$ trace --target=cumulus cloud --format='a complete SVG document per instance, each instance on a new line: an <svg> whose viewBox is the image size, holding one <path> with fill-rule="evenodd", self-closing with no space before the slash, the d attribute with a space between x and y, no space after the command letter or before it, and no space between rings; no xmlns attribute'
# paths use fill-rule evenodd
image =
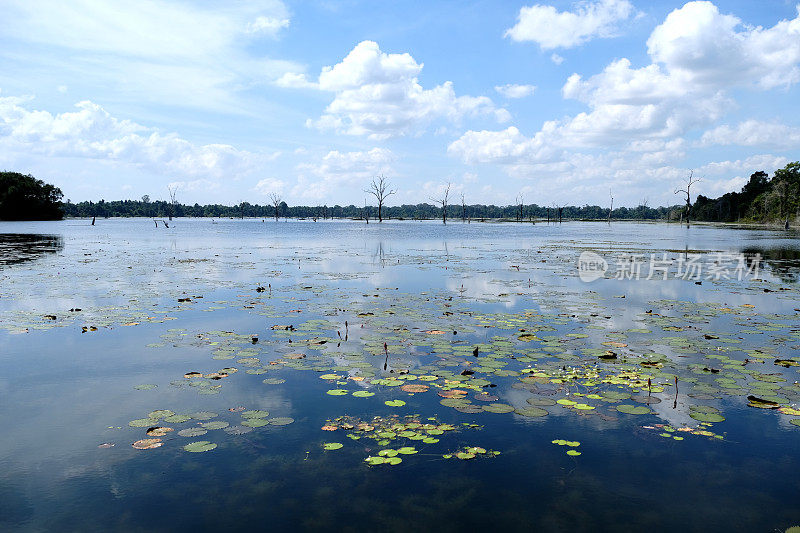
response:
<svg viewBox="0 0 800 533"><path fill-rule="evenodd" d="M617 24L633 15L635 10L629 0L601 0L594 2L582 2L576 5L575 11L558 11L552 6L538 4L521 8L516 24L505 32L505 36L519 42L527 41L536 42L544 51L559 48L572 48L582 44L596 37L606 38L615 36L617 32Z"/></svg>
<svg viewBox="0 0 800 533"><path fill-rule="evenodd" d="M277 154L258 154L240 150L225 144L198 145L173 134L164 134L131 121L115 118L100 106L90 101L76 103L76 111L53 114L47 111L27 109L29 99L14 97L0 97L0 147L11 152L34 153L58 157L78 157L119 161L147 169L158 174L179 177L214 179L235 178L250 172L262 164L274 158Z"/></svg>
<svg viewBox="0 0 800 533"><path fill-rule="evenodd" d="M683 174L672 166L686 155L687 144L683 136L718 123L735 104L730 89L766 90L797 83L800 60L800 17L780 21L770 28L745 26L736 16L722 14L711 2L690 2L670 13L646 41L651 63L636 69L626 57L614 60L599 73L586 78L576 73L568 78L562 88L562 96L584 103L589 109L569 117L545 122L539 131L527 136L514 127L498 131L468 131L450 145L447 151L469 164L497 163L510 175L523 177L546 171L560 175L568 181L577 173L606 181L657 177L656 169L668 169L668 176ZM798 128L756 121L746 121L735 126L724 125L708 130L694 146L726 145L757 146L788 149L798 146ZM748 165L773 169L780 161L770 155L762 159L718 163L727 172L752 172ZM607 151L601 158L592 152L598 148Z"/></svg>
<svg viewBox="0 0 800 533"><path fill-rule="evenodd" d="M753 120L746 120L734 126L724 124L705 132L701 137L700 144L704 146L715 145L728 145L749 146L770 147L780 149L795 149L800 148L800 128L793 127L778 123Z"/></svg>
<svg viewBox="0 0 800 533"><path fill-rule="evenodd" d="M507 84L506 85L494 87L496 91L507 98L511 98L515 99L533 95L537 87L533 85Z"/></svg>
<svg viewBox="0 0 800 533"><path fill-rule="evenodd" d="M465 117L487 115L503 123L511 118L507 110L496 107L489 97L457 96L451 81L428 89L423 88L417 78L424 66L407 53L384 53L374 41L362 41L339 64L323 68L316 82L309 81L305 75L293 73L284 75L275 82L282 87L313 88L334 93L334 98L318 120L308 120L308 126L350 135L363 135L375 140L418 133L436 119L457 122Z"/></svg>
<svg viewBox="0 0 800 533"><path fill-rule="evenodd" d="M397 159L393 151L383 148L375 147L370 150L364 151L341 152L336 150L330 151L317 162L309 163L304 163L297 165L298 179L297 185L292 189L292 195L296 197L314 200L322 200L341 187L366 187L366 183L373 177L379 174L387 175L392 174L392 163Z"/></svg>
<svg viewBox="0 0 800 533"><path fill-rule="evenodd" d="M648 52L654 62L663 64L672 75L696 84L709 85L713 87L736 85L754 85L765 89L797 83L800 78L798 67L800 60L800 5L797 17L791 20L782 20L770 28L754 27L743 25L741 20L732 15L721 14L713 3L706 1L697 1L688 3L670 13L662 24L655 28L647 42Z"/></svg>

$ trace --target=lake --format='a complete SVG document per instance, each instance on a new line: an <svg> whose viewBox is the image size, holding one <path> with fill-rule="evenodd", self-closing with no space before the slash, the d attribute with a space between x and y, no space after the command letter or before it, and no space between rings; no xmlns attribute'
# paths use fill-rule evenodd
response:
<svg viewBox="0 0 800 533"><path fill-rule="evenodd" d="M800 384L800 241L797 233L760 229L631 222L497 223L386 222L175 219L167 229L146 219L0 223L0 481L0 528L4 531L159 531L190 530L473 531L782 531L800 524Z"/></svg>

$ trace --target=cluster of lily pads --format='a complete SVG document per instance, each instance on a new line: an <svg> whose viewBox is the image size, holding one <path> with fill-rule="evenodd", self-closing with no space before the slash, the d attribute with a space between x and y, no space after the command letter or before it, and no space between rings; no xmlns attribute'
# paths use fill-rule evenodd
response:
<svg viewBox="0 0 800 533"><path fill-rule="evenodd" d="M462 423L458 425L440 422L436 417L423 418L418 415L409 415L402 417L395 415L383 417L377 416L367 420L349 416L342 416L327 420L321 428L323 431L334 432L343 431L347 437L354 441L365 439L383 448L374 455L370 453L364 461L371 466L381 464L396 465L402 462L402 455L413 455L419 452L415 446L398 446L398 444L410 444L416 442L427 445L434 445L440 442L440 436L458 433L463 429L481 429L482 426L472 423ZM460 451L443 454L442 457L448 459L455 456L461 459L471 459L477 454L499 455L499 452L492 452L480 447L469 446ZM335 441L322 444L323 449L329 451L341 449L344 445ZM393 444L394 448L385 448Z"/></svg>
<svg viewBox="0 0 800 533"><path fill-rule="evenodd" d="M194 438L205 435L210 431L221 430L230 435L242 435L250 432L255 428L266 426L283 426L293 423L294 419L287 417L277 417L269 418L270 412L263 410L248 410L244 407L239 406L228 409L229 413L237 413L242 417L235 426L228 421L218 419L219 413L204 411L185 414L179 414L167 409L156 410L148 413L147 417L129 421L128 426L135 428L146 428L147 438L137 440L131 444L135 449L146 450L157 448L165 444L164 437L168 436L175 431L174 427L158 424L162 423L174 425L193 423L191 427L186 427L175 432L180 437ZM183 446L184 450L190 452L203 452L215 449L218 444L204 440L192 442Z"/></svg>

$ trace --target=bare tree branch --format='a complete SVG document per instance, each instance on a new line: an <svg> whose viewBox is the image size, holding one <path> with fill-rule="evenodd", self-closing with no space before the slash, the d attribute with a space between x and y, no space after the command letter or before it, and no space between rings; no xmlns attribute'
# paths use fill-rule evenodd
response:
<svg viewBox="0 0 800 533"><path fill-rule="evenodd" d="M451 187L451 182L447 182L444 190L439 197L429 197L431 201L435 203L440 205L442 210L442 214L443 224L446 224L447 212L447 208L449 199L449 195Z"/></svg>
<svg viewBox="0 0 800 533"><path fill-rule="evenodd" d="M389 189L389 183L387 177L380 175L373 178L369 186L369 188L364 191L375 196L378 204L378 214L379 222L382 222L382 208L386 198L396 193L396 190Z"/></svg>
<svg viewBox="0 0 800 533"><path fill-rule="evenodd" d="M682 193L686 195L686 207L685 205L686 221L687 227L689 226L690 222L691 196L690 189L691 191L691 186L699 182L703 178L695 178L693 175L693 170L689 172L689 176L685 179L686 185L684 189L676 189L675 194Z"/></svg>
<svg viewBox="0 0 800 533"><path fill-rule="evenodd" d="M269 194L270 203L274 206L274 216L276 221L278 221L280 204L282 203L282 199L280 195L274 192Z"/></svg>

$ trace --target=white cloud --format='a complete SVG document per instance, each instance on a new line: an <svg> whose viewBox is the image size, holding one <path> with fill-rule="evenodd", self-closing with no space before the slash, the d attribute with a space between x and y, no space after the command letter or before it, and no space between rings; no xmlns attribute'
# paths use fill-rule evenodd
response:
<svg viewBox="0 0 800 533"><path fill-rule="evenodd" d="M564 58L557 53L553 53L550 58L553 63L557 65L559 65L564 62Z"/></svg>
<svg viewBox="0 0 800 533"><path fill-rule="evenodd" d="M247 33L261 33L271 35L275 35L281 29L289 27L290 21L288 18L278 18L266 16L258 16L255 20L247 25L246 30Z"/></svg>
<svg viewBox="0 0 800 533"><path fill-rule="evenodd" d="M275 85L286 88L308 88L319 89L319 84L309 81L304 73L286 72L274 82Z"/></svg>
<svg viewBox="0 0 800 533"><path fill-rule="evenodd" d="M247 107L239 101L241 89L298 68L294 63L266 57L253 51L251 44L254 38L289 24L289 12L280 0L265 0L257 5L250 3L231 3L221 9L211 4L200 5L164 0L138 0L134 2L119 0L76 0L69 2L54 0L5 0L0 19L0 34L16 47L4 46L0 53L30 67L58 71L62 81L74 88L86 84L108 89L114 98L156 102L164 104L247 112Z"/></svg>
<svg viewBox="0 0 800 533"><path fill-rule="evenodd" d="M56 157L77 157L121 161L165 176L214 179L235 178L250 172L262 164L275 158L277 154L258 154L240 150L225 144L195 144L174 134L164 134L128 120L121 120L112 116L100 106L89 101L83 101L76 104L77 111L52 114L48 111L30 110L24 106L30 99L0 96L0 147L10 152L39 154Z"/></svg>
<svg viewBox="0 0 800 533"><path fill-rule="evenodd" d="M522 98L534 94L537 86L531 85L507 84L502 86L494 86L495 90L502 95L508 98Z"/></svg>
<svg viewBox="0 0 800 533"><path fill-rule="evenodd" d="M496 163L507 164L524 161L529 162L545 160L552 155L552 150L545 150L543 139L544 135L538 134L530 139L521 134L517 128L512 126L504 130L498 131L468 131L448 146L448 153L460 157L466 163Z"/></svg>
<svg viewBox="0 0 800 533"><path fill-rule="evenodd" d="M800 5L797 17L789 21L783 20L770 28L744 26L736 16L720 14L715 5L706 0L688 3L670 13L662 24L655 28L647 42L648 52L655 63L662 63L673 77L679 77L691 83L710 86L716 88L733 85L754 85L764 89L794 84L800 80Z"/></svg>
<svg viewBox="0 0 800 533"><path fill-rule="evenodd" d="M298 177L297 185L292 189L292 196L301 198L315 200L323 200L342 187L366 188L368 180L379 174L391 176L392 172L392 163L397 159L394 153L388 149L375 147L367 151L342 152L334 150L328 153L317 163L304 163L297 165Z"/></svg>
<svg viewBox="0 0 800 533"><path fill-rule="evenodd" d="M752 120L746 120L735 126L724 124L705 132L699 143L704 146L720 145L757 146L784 149L800 148L800 128L788 126L783 124Z"/></svg>
<svg viewBox="0 0 800 533"><path fill-rule="evenodd" d="M576 47L596 37L606 38L615 36L617 23L627 19L634 13L634 8L628 0L601 0L594 2L582 2L576 5L576 11L558 11L552 6L538 4L520 9L516 25L506 31L505 35L515 41L530 41L538 43L543 50Z"/></svg>
<svg viewBox="0 0 800 533"><path fill-rule="evenodd" d="M264 178L257 182L253 189L254 191L263 196L267 196L272 193L281 194L286 186L285 182L276 178Z"/></svg>
<svg viewBox="0 0 800 533"><path fill-rule="evenodd" d="M489 97L456 96L452 82L448 81L431 89L424 89L417 80L424 64L417 63L409 53L393 54L382 52L376 42L362 41L339 64L323 68L315 85L303 75L285 75L276 82L285 87L316 87L321 90L333 92L335 97L318 120L308 120L307 125L350 135L365 135L372 139L380 139L417 133L434 121L441 119L456 122L467 116L491 115L499 122L509 121L510 115L506 109L496 108Z"/></svg>

